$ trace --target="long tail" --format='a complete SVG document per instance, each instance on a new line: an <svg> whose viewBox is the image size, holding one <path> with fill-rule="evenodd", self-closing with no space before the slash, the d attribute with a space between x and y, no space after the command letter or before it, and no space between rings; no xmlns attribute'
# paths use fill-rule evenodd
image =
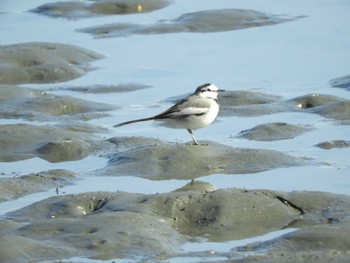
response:
<svg viewBox="0 0 350 263"><path fill-rule="evenodd" d="M141 122L153 120L156 118L152 117L148 117L150 118L146 118L134 120L121 123L115 125L112 127L119 127L130 124L138 122Z"/></svg>

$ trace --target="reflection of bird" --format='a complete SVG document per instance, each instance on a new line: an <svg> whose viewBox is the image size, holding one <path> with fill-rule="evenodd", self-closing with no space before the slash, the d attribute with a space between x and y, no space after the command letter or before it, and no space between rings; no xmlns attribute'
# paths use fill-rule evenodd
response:
<svg viewBox="0 0 350 263"><path fill-rule="evenodd" d="M212 84L206 83L207 84L200 85L193 94L187 97L167 110L157 115L152 117L134 120L114 125L114 128L133 123L153 120L158 121L163 121L165 126L173 128L185 128L190 134L195 145L199 144L195 138L192 131L208 126L214 121L218 114L219 110L218 92L224 91Z"/></svg>

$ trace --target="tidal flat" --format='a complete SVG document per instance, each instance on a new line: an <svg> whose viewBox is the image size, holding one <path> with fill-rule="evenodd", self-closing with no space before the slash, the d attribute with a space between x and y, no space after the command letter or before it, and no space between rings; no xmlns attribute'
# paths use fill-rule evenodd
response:
<svg viewBox="0 0 350 263"><path fill-rule="evenodd" d="M254 262L348 262L350 258L349 212L350 208L350 167L348 157L350 153L350 101L349 85L350 38L341 33L347 30L349 5L337 0L331 6L325 1L300 2L288 1L278 5L273 1L230 2L196 1L66 1L62 2L42 0L27 3L21 0L5 0L0 11L1 29L0 52L0 262L7 262ZM191 145L191 139L185 130L172 129L145 123L113 129L115 123L155 115L205 82L211 82L227 91L220 96L221 111L216 121L210 126L194 132L201 145Z"/></svg>

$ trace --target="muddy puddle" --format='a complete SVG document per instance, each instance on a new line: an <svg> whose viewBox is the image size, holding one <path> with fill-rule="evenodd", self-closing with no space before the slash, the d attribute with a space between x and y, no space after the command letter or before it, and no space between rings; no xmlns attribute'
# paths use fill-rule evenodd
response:
<svg viewBox="0 0 350 263"><path fill-rule="evenodd" d="M233 262L347 262L350 258L349 218L350 198L349 194L350 102L348 65L332 45L342 47L340 54L350 54L348 39L340 38L334 28L345 30L346 26L332 17L332 10L339 17L349 20L342 3L336 1L331 10L315 1L296 7L292 1L277 6L270 3L213 3L205 0L199 7L196 2L170 1L69 1L61 2L40 0L24 4L19 1L5 1L4 11L0 13L1 27L5 37L1 39L0 56L0 262ZM191 145L191 138L185 130L170 129L145 123L114 129L113 125L120 122L155 115L202 84L209 81L226 90L220 97L220 114L211 126L194 132L201 145ZM328 25L323 17L326 13L330 17ZM315 33L316 24L324 27Z"/></svg>

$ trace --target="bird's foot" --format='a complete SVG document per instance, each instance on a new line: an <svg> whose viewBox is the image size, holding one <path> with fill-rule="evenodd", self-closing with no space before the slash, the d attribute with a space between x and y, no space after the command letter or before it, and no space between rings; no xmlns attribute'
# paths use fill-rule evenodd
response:
<svg viewBox="0 0 350 263"><path fill-rule="evenodd" d="M207 146L210 144L204 143L200 143L196 142L198 143L193 143L190 145L199 146Z"/></svg>

